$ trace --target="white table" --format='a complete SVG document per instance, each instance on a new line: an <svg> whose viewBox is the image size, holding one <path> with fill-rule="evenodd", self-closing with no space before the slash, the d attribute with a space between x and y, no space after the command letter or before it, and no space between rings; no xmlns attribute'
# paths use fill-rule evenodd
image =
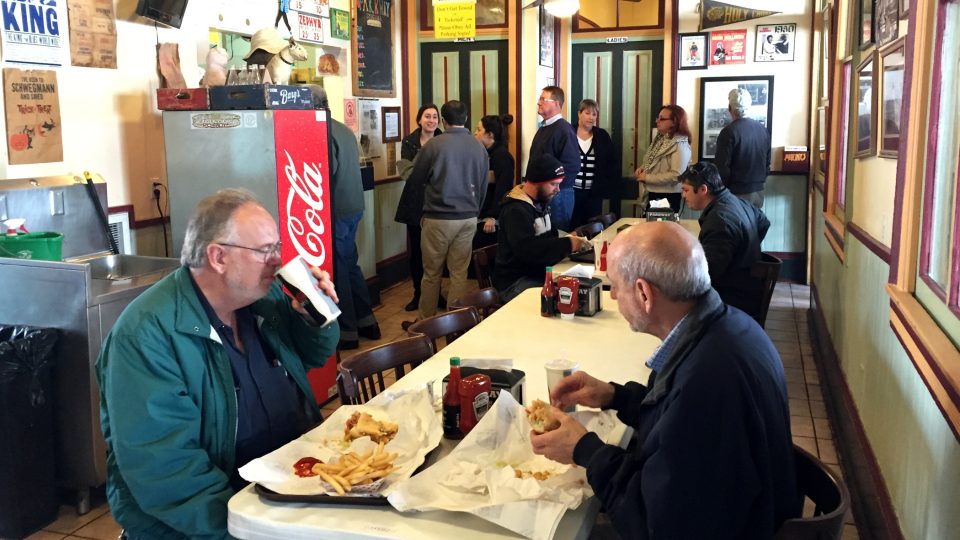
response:
<svg viewBox="0 0 960 540"><path fill-rule="evenodd" d="M660 341L654 336L632 332L608 292L602 292L601 303L603 310L593 317L577 317L572 321L540 317L539 312L539 290L531 289L524 292L463 336L395 383L394 388L411 388L438 379L449 373L449 358L454 355L463 358L513 358L515 368L525 371L524 401L528 404L534 399L547 399L544 362L564 356L580 363L580 368L601 379L623 383L630 381L647 382L650 371L643 363ZM248 486L228 501L228 527L231 534L238 538L255 540L278 539L471 539L491 539L520 538L514 533L467 513L438 511L401 514L390 507L370 507L331 505L276 503L263 500ZM593 497L574 511L567 511L559 525L555 538L583 539L588 536L599 509L599 502Z"/></svg>
<svg viewBox="0 0 960 540"><path fill-rule="evenodd" d="M595 244L600 241L612 241L620 231L617 230L626 225L633 225L647 220L640 218L634 218L629 217L619 219L592 239ZM558 276L570 269L579 264L593 268L596 266L590 263L580 263L567 258L553 266L554 276ZM698 220L686 219L682 219L679 224L696 237L699 235L700 227ZM594 270L593 276L601 280L604 287L609 288L610 283L605 272Z"/></svg>

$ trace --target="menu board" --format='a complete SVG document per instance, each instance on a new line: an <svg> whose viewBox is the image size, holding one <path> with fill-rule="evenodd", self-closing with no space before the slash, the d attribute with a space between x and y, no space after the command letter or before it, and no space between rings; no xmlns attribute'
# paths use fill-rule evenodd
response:
<svg viewBox="0 0 960 540"><path fill-rule="evenodd" d="M357 96L370 97L396 97L396 89L394 83L394 54L392 40L392 31L391 0L356 0L355 26L351 36L354 69L353 74L353 94Z"/></svg>

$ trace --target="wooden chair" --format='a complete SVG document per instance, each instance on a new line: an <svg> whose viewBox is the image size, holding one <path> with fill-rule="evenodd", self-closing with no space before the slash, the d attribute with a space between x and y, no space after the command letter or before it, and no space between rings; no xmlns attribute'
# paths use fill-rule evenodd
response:
<svg viewBox="0 0 960 540"><path fill-rule="evenodd" d="M384 373L393 368L397 380L405 374L405 367L412 369L435 354L432 340L423 334L405 338L358 353L350 358L341 362L338 367L337 384L341 402L345 405L364 403L386 388Z"/></svg>
<svg viewBox="0 0 960 540"><path fill-rule="evenodd" d="M446 312L414 323L408 327L407 332L412 336L419 334L425 335L431 340L435 350L439 350L438 341L440 337L444 338L447 345L479 323L481 319L478 310L471 306L460 309Z"/></svg>
<svg viewBox="0 0 960 540"><path fill-rule="evenodd" d="M592 238L604 230L604 225L600 222L591 222L575 228L572 232L580 236L583 236L589 239Z"/></svg>
<svg viewBox="0 0 960 540"><path fill-rule="evenodd" d="M588 223L593 222L599 222L603 224L604 229L609 228L613 223L617 221L617 217L615 213L611 212L599 215L592 217L588 219Z"/></svg>
<svg viewBox="0 0 960 540"><path fill-rule="evenodd" d="M757 312L751 314L762 328L764 327L767 314L772 296L779 274L782 263L780 259L767 253L761 252L761 258L751 267L751 276L759 280L759 285L761 289L759 297L760 304Z"/></svg>
<svg viewBox="0 0 960 540"><path fill-rule="evenodd" d="M492 245L477 249L472 252L472 264L477 281L480 288L492 287L492 276L495 265L496 254L497 250L497 243Z"/></svg>
<svg viewBox="0 0 960 540"><path fill-rule="evenodd" d="M477 309L481 316L481 318L485 318L502 306L498 293L494 287L487 287L469 293L450 303L448 307L452 310L471 306Z"/></svg>
<svg viewBox="0 0 960 540"><path fill-rule="evenodd" d="M774 537L775 540L839 540L842 534L844 519L850 505L850 497L847 488L842 480L815 456L794 445L795 465L798 491L805 499L809 499L814 505L812 516L790 519L784 522Z"/></svg>

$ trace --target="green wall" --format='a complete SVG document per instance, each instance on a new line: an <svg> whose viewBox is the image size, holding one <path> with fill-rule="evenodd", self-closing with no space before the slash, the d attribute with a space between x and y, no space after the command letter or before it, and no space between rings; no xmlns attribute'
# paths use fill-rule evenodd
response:
<svg viewBox="0 0 960 540"><path fill-rule="evenodd" d="M816 287L822 311L845 378L870 444L877 459L905 537L912 540L956 539L960 533L960 446L903 348L891 330L889 322L889 298L885 291L889 266L848 233L845 239L846 265L841 264L823 234L824 225L822 215L817 211L813 229L814 247L812 280ZM813 202L815 208L823 208L822 196L817 192Z"/></svg>

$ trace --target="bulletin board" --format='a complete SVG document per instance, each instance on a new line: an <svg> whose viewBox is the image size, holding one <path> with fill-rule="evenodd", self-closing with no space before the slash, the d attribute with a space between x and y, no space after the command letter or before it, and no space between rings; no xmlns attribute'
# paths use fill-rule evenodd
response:
<svg viewBox="0 0 960 540"><path fill-rule="evenodd" d="M394 82L394 49L392 41L392 0L357 0L354 16L354 25L351 37L351 46L353 58L353 94L362 97L396 97L396 90Z"/></svg>

